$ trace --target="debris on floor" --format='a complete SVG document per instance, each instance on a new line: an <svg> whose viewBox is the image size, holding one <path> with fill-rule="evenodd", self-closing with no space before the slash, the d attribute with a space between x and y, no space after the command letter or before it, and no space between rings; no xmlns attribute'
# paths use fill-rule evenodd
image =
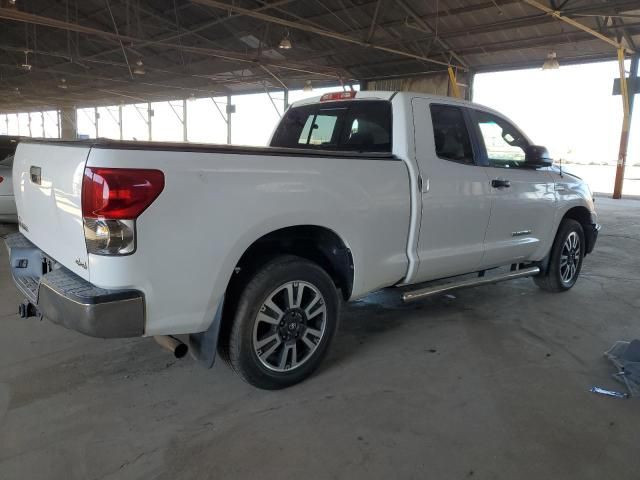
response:
<svg viewBox="0 0 640 480"><path fill-rule="evenodd" d="M609 390L594 386L590 390L591 392L603 395L619 398L628 398L629 394L626 393Z"/></svg>
<svg viewBox="0 0 640 480"><path fill-rule="evenodd" d="M640 340L634 340L630 342L622 341L617 342L604 354L614 365L617 369L617 372L613 374L613 378L619 382L625 385L631 397L636 397L640 396Z"/></svg>

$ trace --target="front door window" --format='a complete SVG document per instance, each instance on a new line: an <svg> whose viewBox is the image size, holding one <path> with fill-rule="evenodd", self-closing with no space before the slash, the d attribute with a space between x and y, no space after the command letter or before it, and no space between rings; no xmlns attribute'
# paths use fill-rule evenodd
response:
<svg viewBox="0 0 640 480"><path fill-rule="evenodd" d="M476 110L475 115L481 136L486 149L489 166L505 168L520 168L524 166L525 160L525 149L528 145L526 138L512 125L503 119L491 114Z"/></svg>

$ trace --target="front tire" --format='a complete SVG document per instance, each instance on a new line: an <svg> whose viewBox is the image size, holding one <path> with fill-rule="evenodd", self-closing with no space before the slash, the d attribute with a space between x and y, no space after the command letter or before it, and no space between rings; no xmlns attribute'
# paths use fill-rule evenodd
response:
<svg viewBox="0 0 640 480"><path fill-rule="evenodd" d="M561 223L553 245L551 250L549 263L545 273L534 277L535 282L541 289L551 292L562 292L571 289L575 284L580 273L585 253L585 241L584 232L581 224L575 220L571 219L564 219Z"/></svg>
<svg viewBox="0 0 640 480"><path fill-rule="evenodd" d="M335 285L329 276L320 266L303 258L292 256L280 256L260 268L246 285L239 298L228 340L228 360L233 369L248 383L261 389L282 389L293 385L309 377L317 368L326 354L337 327L339 311L339 300Z"/></svg>

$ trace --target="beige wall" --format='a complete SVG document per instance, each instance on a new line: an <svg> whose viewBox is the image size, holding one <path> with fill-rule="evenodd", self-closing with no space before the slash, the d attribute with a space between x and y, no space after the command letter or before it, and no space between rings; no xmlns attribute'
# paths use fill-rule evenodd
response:
<svg viewBox="0 0 640 480"><path fill-rule="evenodd" d="M389 79L373 80L362 82L363 90L407 91L432 94L446 96L453 96L453 92L451 91L448 72L437 73L419 76ZM458 72L457 76L460 92L463 98L468 98L468 87L467 89L469 75L463 72Z"/></svg>
<svg viewBox="0 0 640 480"><path fill-rule="evenodd" d="M71 107L63 107L60 109L61 115L61 124L60 128L61 132L61 139L66 140L75 140L77 137L77 125L76 112L75 108Z"/></svg>

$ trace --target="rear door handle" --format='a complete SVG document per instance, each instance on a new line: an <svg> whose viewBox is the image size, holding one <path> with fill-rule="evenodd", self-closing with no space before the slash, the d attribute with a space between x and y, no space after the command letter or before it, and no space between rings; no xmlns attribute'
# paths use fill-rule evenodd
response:
<svg viewBox="0 0 640 480"><path fill-rule="evenodd" d="M494 188L509 188L510 186L510 181L505 179L497 178L499 179L493 179L491 182L491 186Z"/></svg>

